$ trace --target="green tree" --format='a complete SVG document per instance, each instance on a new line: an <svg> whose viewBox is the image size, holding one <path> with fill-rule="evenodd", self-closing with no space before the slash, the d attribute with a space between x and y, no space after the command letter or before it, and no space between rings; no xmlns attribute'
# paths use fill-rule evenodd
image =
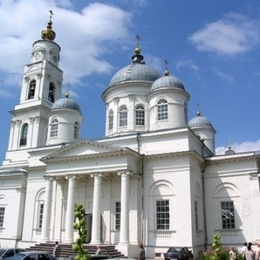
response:
<svg viewBox="0 0 260 260"><path fill-rule="evenodd" d="M75 222L73 224L73 228L78 231L78 239L77 237L76 242L72 247L73 251L74 251L78 253L76 257L75 256L75 260L89 260L90 258L90 256L87 250L85 250L83 246L86 239L87 232L86 227L85 210L82 204L76 204L75 206L75 210L74 214L75 218Z"/></svg>

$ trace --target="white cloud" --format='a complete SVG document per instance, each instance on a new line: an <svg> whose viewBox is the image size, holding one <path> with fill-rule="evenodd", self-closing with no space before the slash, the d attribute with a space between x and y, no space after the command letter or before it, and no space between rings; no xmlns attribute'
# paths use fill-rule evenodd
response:
<svg viewBox="0 0 260 260"><path fill-rule="evenodd" d="M113 52L117 48L123 48L127 45L131 23L131 13L123 10L117 7L99 3L94 3L87 6L80 13L75 11L70 10L63 8L71 6L71 2L67 0L58 1L46 0L26 0L20 1L10 0L1 2L0 14L2 22L2 26L0 32L1 39L0 44L1 51L0 56L0 71L8 78L10 74L16 74L21 75L24 65L30 62L30 55L32 43L41 39L41 32L47 25L49 18L49 10L53 10L54 15L52 19L53 23L53 29L56 33L56 37L55 42L62 46L60 67L64 72L64 83L70 82L73 86L75 84L82 85L81 79L85 76L95 73L101 73L106 74L110 73L113 67L108 60L104 58L106 54ZM3 93L9 88L5 84L6 90L2 89Z"/></svg>
<svg viewBox="0 0 260 260"><path fill-rule="evenodd" d="M224 80L226 82L231 83L235 80L234 79L233 75L223 72L222 72L219 70L215 68L213 68L213 72L220 78Z"/></svg>
<svg viewBox="0 0 260 260"><path fill-rule="evenodd" d="M185 59L187 60L178 61L176 66L178 70L184 67L184 68L186 67L196 72L200 70L199 66L196 65L194 61L190 59Z"/></svg>
<svg viewBox="0 0 260 260"><path fill-rule="evenodd" d="M196 47L198 50L203 51L211 52L223 55L234 55L246 52L248 51L259 42L259 21L250 20L248 17L235 13L230 13L222 19L215 22L210 23L200 30L194 33L189 39Z"/></svg>
<svg viewBox="0 0 260 260"><path fill-rule="evenodd" d="M237 153L253 151L260 151L260 140L258 140L254 142L244 142L240 144L236 143L234 143L230 145L231 149ZM224 154L227 149L227 147L219 147L217 148L216 149L216 153L217 155Z"/></svg>

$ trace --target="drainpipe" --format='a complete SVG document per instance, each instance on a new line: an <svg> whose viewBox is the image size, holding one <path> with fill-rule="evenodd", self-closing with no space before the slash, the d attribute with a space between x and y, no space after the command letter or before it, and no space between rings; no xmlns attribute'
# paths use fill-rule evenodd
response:
<svg viewBox="0 0 260 260"><path fill-rule="evenodd" d="M144 243L144 175L143 177L144 169L144 155L141 155L141 171L139 175L141 176L141 209L141 231L142 229L141 236L141 242ZM138 132L136 136L137 144L137 151L140 155L140 132Z"/></svg>
<svg viewBox="0 0 260 260"><path fill-rule="evenodd" d="M207 250L208 239L207 234L207 227L206 210L205 193L205 178L204 173L207 166L206 162L204 162L204 166L202 170L202 176L201 174L202 182L202 195L203 211L203 218L204 222L203 224L205 233L204 238L204 250Z"/></svg>
<svg viewBox="0 0 260 260"><path fill-rule="evenodd" d="M207 250L208 239L207 232L207 227L206 210L205 192L205 175L204 175L207 165L207 163L205 159L204 151L205 145L204 141L202 141L202 156L204 159L204 166L203 164L201 179L202 177L202 194L203 212L203 224L205 233L204 238L204 250Z"/></svg>

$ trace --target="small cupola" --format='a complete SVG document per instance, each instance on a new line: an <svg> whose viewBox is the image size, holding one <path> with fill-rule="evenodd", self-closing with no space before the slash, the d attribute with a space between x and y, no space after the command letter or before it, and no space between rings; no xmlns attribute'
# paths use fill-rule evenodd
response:
<svg viewBox="0 0 260 260"><path fill-rule="evenodd" d="M194 133L200 138L213 154L215 154L215 134L216 132L211 123L206 117L202 116L200 111L198 111L196 117L195 117L189 121L189 126Z"/></svg>
<svg viewBox="0 0 260 260"><path fill-rule="evenodd" d="M154 130L174 128L187 127L188 122L187 121L188 101L190 97L188 93L187 93L183 84L179 79L174 76L170 75L170 72L166 69L163 76L159 78L152 84L148 98L150 110L149 130Z"/></svg>
<svg viewBox="0 0 260 260"><path fill-rule="evenodd" d="M83 118L80 107L75 101L71 99L69 93L66 93L65 97L57 100L52 106L51 111L49 115L48 134L47 141L47 145L53 144L68 143L80 139L80 135L81 125Z"/></svg>

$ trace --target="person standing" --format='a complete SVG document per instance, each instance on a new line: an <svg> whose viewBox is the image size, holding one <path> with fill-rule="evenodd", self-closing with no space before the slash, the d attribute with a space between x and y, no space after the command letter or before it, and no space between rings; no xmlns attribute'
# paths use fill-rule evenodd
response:
<svg viewBox="0 0 260 260"><path fill-rule="evenodd" d="M229 260L236 260L237 259L236 252L234 247L231 247L230 251L229 252Z"/></svg>
<svg viewBox="0 0 260 260"><path fill-rule="evenodd" d="M140 249L138 260L145 260L145 250L143 244L142 243L139 245Z"/></svg>
<svg viewBox="0 0 260 260"><path fill-rule="evenodd" d="M258 244L258 247L256 251L255 260L260 260L260 244Z"/></svg>
<svg viewBox="0 0 260 260"><path fill-rule="evenodd" d="M245 259L248 260L254 260L255 254L251 247L251 245L249 244L246 251L245 252Z"/></svg>
<svg viewBox="0 0 260 260"><path fill-rule="evenodd" d="M245 257L245 252L247 249L247 243L246 241L241 249L241 252L243 260L247 259Z"/></svg>
<svg viewBox="0 0 260 260"><path fill-rule="evenodd" d="M60 246L58 241L56 241L55 244L53 251L53 257L58 258L60 257L61 250L61 246Z"/></svg>
<svg viewBox="0 0 260 260"><path fill-rule="evenodd" d="M97 245L97 250L95 254L96 255L102 255L103 253L102 249L101 249L100 245Z"/></svg>

